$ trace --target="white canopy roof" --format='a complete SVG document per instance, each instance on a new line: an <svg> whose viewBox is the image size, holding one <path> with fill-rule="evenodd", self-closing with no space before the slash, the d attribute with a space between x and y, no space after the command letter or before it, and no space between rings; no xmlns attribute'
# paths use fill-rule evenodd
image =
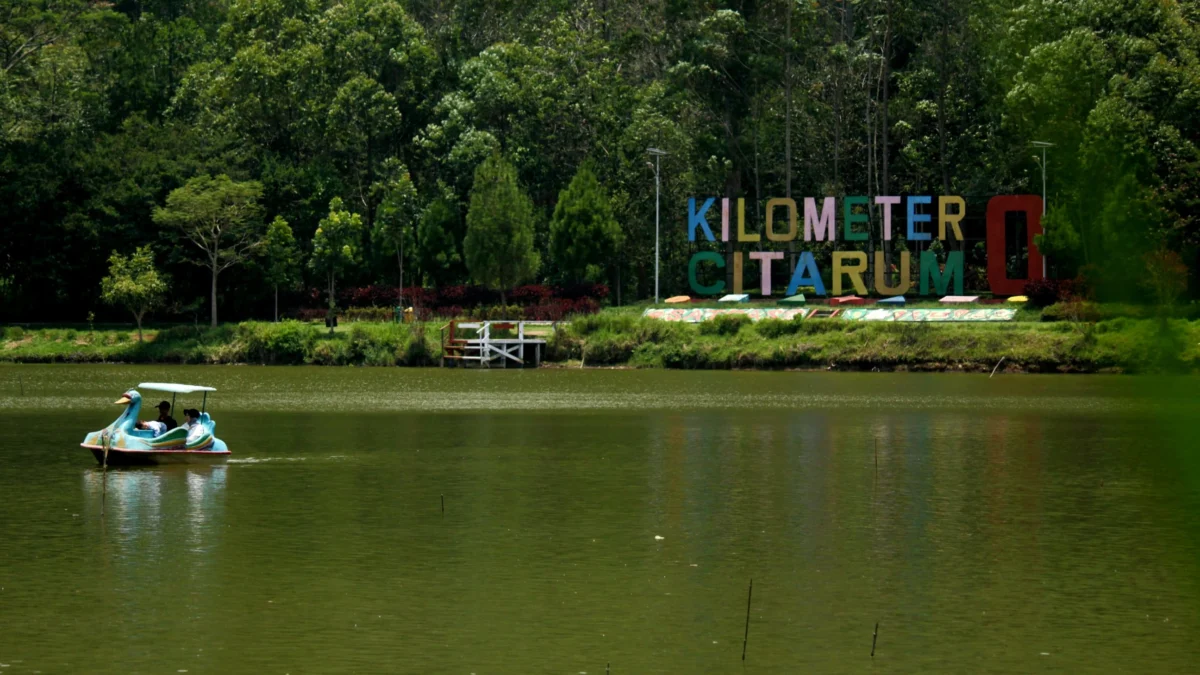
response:
<svg viewBox="0 0 1200 675"><path fill-rule="evenodd" d="M186 394L197 392L209 392L216 391L215 388L204 386L170 383L145 382L139 384L137 388L152 390Z"/></svg>

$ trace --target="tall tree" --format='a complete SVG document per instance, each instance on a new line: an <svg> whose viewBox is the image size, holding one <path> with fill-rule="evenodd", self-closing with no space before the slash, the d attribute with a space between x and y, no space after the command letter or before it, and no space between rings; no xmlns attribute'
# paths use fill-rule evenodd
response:
<svg viewBox="0 0 1200 675"><path fill-rule="evenodd" d="M136 249L132 255L125 257L113 251L109 259L109 273L101 282L103 300L110 304L123 306L133 314L136 323L139 343L143 340L142 323L146 313L162 304L167 292L167 283L154 266L153 253L148 244Z"/></svg>
<svg viewBox="0 0 1200 675"><path fill-rule="evenodd" d="M429 203L422 212L418 226L417 239L417 260L423 275L424 283L440 286L451 282L461 266L462 260L458 248L458 243L462 237L461 219L459 205L453 194L443 185L441 195Z"/></svg>
<svg viewBox="0 0 1200 675"><path fill-rule="evenodd" d="M215 327L218 322L217 290L219 273L242 263L261 245L263 229L261 208L258 202L263 192L262 185L256 181L236 182L223 174L215 177L204 175L190 179L184 186L173 191L168 195L165 207L155 208L153 220L160 225L177 228L187 240L203 252L204 257L193 264L209 267L211 274L211 325Z"/></svg>
<svg viewBox="0 0 1200 675"><path fill-rule="evenodd" d="M598 181L589 163L585 163L580 168L568 187L560 193L550 226L550 251L553 262L563 279L571 281L596 280L603 279L605 269L613 260L622 239L620 227L614 217L608 196Z"/></svg>
<svg viewBox="0 0 1200 675"><path fill-rule="evenodd" d="M333 321L336 309L336 278L350 267L361 263L361 243L363 228L361 216L346 209L341 197L335 197L330 203L328 216L321 220L313 238L313 252L309 264L311 269L317 274L325 277L327 281L330 332L333 333Z"/></svg>
<svg viewBox="0 0 1200 675"><path fill-rule="evenodd" d="M262 252L265 259L265 278L272 285L274 297L274 321L278 323L278 291L280 286L290 286L299 281L300 263L300 254L291 228L287 221L280 216L276 216L267 229Z"/></svg>
<svg viewBox="0 0 1200 675"><path fill-rule="evenodd" d="M406 168L397 162L389 171L391 175L379 184L378 191L381 195L377 214L372 229L371 236L373 244L380 249L395 253L399 272L397 294L398 305L403 306L404 263L405 247L407 243L411 252L414 235L414 227L417 216L416 199L416 192Z"/></svg>
<svg viewBox="0 0 1200 675"><path fill-rule="evenodd" d="M540 257L534 249L534 237L531 200L520 190L514 167L503 159L497 151L482 162L475 173L467 219L467 231L464 243L465 260L472 278L478 283L499 291L502 303L506 304L506 293L508 289L533 277L540 265Z"/></svg>

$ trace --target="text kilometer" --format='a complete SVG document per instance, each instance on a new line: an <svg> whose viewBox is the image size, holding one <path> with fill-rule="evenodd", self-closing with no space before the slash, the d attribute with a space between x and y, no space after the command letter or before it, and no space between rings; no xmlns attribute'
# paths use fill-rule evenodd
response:
<svg viewBox="0 0 1200 675"><path fill-rule="evenodd" d="M987 277L991 292L999 296L1020 294L1028 281L1043 279L1042 256L1033 239L1041 233L1042 198L1035 195L1005 195L990 198L987 209ZM868 241L868 233L855 226L869 223L868 206L873 203L882 208L881 239L889 242L893 237L893 219L904 216L906 241L931 241L934 233L917 230L920 224L933 222L934 214L917 212L917 207L935 205L934 196L911 196L904 200L899 196L849 196L842 198L842 239L846 241ZM793 242L799 234L796 200L776 197L767 201L764 234L745 232L745 199L736 199L736 239L730 240L730 198L720 198L720 242L760 243L762 236L773 242ZM932 251L920 252L920 294L928 294L930 283L941 296L952 282L956 296L963 294L964 258L962 251L950 251L943 266ZM1025 279L1008 278L1005 248L1005 216L1011 212L1024 212L1027 225L1028 271ZM836 242L836 198L824 197L819 209L816 197L804 198L804 241ZM861 277L868 267L867 253L860 251L833 252L833 295L842 295L844 277L848 277L855 292L861 295L869 293ZM964 240L959 224L966 214L966 200L959 196L936 197L937 240ZM901 251L899 269L899 285L888 287L883 251L875 251L875 292L885 296L903 295L911 289L910 253ZM819 296L827 293L812 252L802 251L786 292L792 296L800 286L811 286ZM688 239L695 242L698 231L709 243L718 241L707 219L718 198L709 196L698 207L696 197L688 198ZM725 292L724 280L703 286L697 279L697 266L708 261L720 268L726 267L725 257L714 251L695 252L689 263L688 278L692 290L699 295L713 295ZM748 258L759 262L763 295L771 295L771 262L784 259L783 251L751 251ZM732 252L734 293L742 293L742 252ZM780 233L775 231L775 213L778 208L786 208L787 231ZM903 215L892 211L904 201Z"/></svg>

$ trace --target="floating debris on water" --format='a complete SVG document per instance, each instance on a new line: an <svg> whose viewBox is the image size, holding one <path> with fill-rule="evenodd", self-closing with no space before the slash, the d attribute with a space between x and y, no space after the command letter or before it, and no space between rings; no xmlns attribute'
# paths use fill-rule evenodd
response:
<svg viewBox="0 0 1200 675"><path fill-rule="evenodd" d="M664 537L659 535L655 535L655 539L658 540L662 540L666 538Z"/></svg>

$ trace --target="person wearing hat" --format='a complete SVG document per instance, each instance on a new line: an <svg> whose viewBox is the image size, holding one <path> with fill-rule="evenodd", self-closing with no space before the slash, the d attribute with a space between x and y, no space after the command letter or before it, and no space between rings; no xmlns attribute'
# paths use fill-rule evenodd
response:
<svg viewBox="0 0 1200 675"><path fill-rule="evenodd" d="M164 432L176 428L178 425L177 421L169 414L171 410L171 404L164 400L159 403L157 407L159 414L158 421L164 424L165 426Z"/></svg>

